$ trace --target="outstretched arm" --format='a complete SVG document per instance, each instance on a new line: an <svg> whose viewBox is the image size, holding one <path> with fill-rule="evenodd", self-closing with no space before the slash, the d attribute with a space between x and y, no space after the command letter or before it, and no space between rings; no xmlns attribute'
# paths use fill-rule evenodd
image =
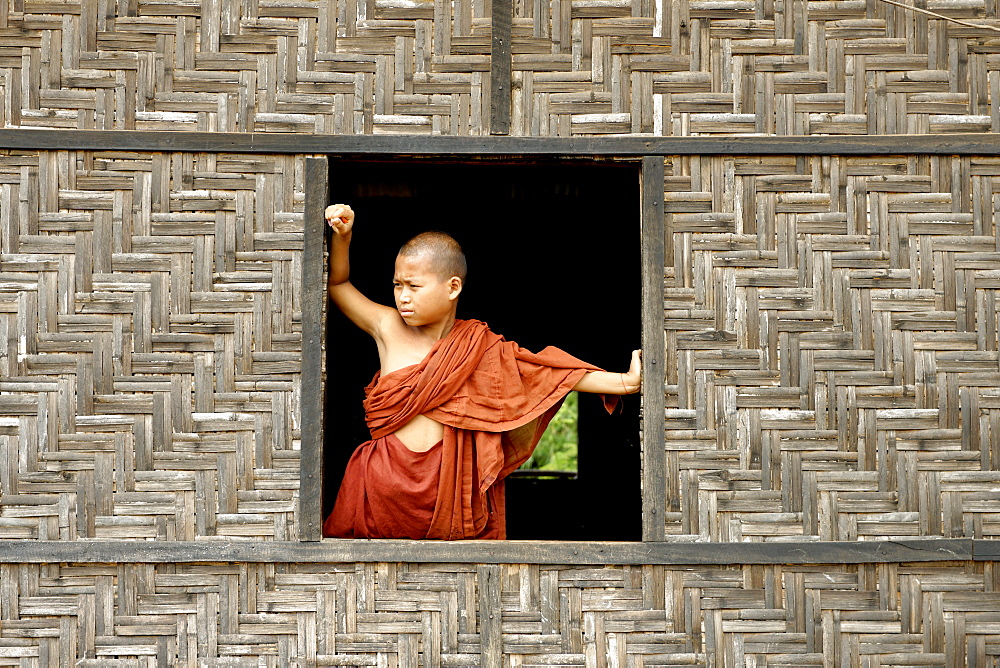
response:
<svg viewBox="0 0 1000 668"><path fill-rule="evenodd" d="M632 354L629 370L625 373L616 373L601 371L592 371L585 374L572 389L581 392L620 395L638 392L641 386L641 350L634 350Z"/></svg>
<svg viewBox="0 0 1000 668"><path fill-rule="evenodd" d="M329 248L329 267L328 290L329 297L350 320L372 336L377 336L384 319L396 313L394 309L376 303L367 298L350 283L349 250L355 214L349 206L342 204L335 204L326 208L325 217L332 230Z"/></svg>

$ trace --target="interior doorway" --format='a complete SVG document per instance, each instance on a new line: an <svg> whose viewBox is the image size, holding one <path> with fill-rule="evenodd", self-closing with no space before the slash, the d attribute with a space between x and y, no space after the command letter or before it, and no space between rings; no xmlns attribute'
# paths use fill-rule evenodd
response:
<svg viewBox="0 0 1000 668"><path fill-rule="evenodd" d="M376 302L393 305L391 282L396 251L412 235L433 228L453 235L466 251L470 272L460 302L458 317L484 320L496 332L532 351L552 345L608 370L626 370L631 350L640 347L641 325L639 164L631 162L565 160L552 161L405 159L381 160L330 158L330 199L351 204L357 215L351 250L351 281ZM508 537L512 539L605 540L641 540L641 511L638 396L627 397L622 413L608 417L596 396L581 395L579 405L579 455L577 475L513 475L507 482ZM363 389L379 366L373 341L333 308L328 322L324 518L334 502L346 462L357 445L369 439L362 412Z"/></svg>

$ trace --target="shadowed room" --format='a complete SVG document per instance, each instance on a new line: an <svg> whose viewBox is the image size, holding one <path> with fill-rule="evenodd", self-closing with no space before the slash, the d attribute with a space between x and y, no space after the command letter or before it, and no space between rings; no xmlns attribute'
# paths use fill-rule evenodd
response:
<svg viewBox="0 0 1000 668"><path fill-rule="evenodd" d="M392 275L396 251L410 237L424 230L441 230L454 236L466 253L470 272L460 299L458 318L484 320L494 331L534 352L551 345L610 371L627 370L630 352L640 345L640 268L639 167L634 163L603 161L528 162L332 159L330 166L330 201L351 204L357 215L351 247L351 280L369 299L392 306ZM621 412L608 416L598 396L580 394L576 428L578 451L576 470L516 471L507 482L508 537L512 539L640 540L641 516L638 395L626 397ZM331 306L328 324L324 517L332 507L346 463L354 449L369 438L362 409L363 390L379 367L375 343Z"/></svg>

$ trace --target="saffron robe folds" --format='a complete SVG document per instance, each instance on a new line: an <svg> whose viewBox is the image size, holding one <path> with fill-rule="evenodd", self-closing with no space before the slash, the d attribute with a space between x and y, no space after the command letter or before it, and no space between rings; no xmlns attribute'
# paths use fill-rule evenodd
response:
<svg viewBox="0 0 1000 668"><path fill-rule="evenodd" d="M365 412L372 439L357 448L348 465L333 511L324 524L324 535L333 537L438 539L505 538L504 478L527 460L565 396L588 371L600 370L552 346L534 354L490 331L482 321L456 320L454 327L420 363L376 377L366 389ZM444 425L444 439L426 452L411 452L395 435L396 431L420 413Z"/></svg>

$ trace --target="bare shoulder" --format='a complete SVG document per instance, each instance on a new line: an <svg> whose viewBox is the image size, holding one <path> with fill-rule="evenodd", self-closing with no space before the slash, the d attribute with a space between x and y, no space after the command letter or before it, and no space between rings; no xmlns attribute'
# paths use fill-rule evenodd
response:
<svg viewBox="0 0 1000 668"><path fill-rule="evenodd" d="M377 339L379 346L382 374L388 373L412 365L420 363L427 355L433 346L433 342L429 341L412 328L404 323L397 313L396 316L387 316L383 322Z"/></svg>
<svg viewBox="0 0 1000 668"><path fill-rule="evenodd" d="M389 347L394 347L398 345L400 340L405 337L405 332L406 326L395 310L387 307L385 311L379 312L372 334L382 344Z"/></svg>

